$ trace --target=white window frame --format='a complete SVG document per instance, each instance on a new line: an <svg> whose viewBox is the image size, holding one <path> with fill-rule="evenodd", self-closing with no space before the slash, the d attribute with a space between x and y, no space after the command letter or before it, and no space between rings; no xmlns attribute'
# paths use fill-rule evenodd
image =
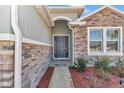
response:
<svg viewBox="0 0 124 93"><path fill-rule="evenodd" d="M87 27L87 45L88 43L87 47L88 55L95 56L123 56L123 51L122 47L123 49L122 38L122 27ZM115 52L115 53L109 51L108 53L107 50L107 29L109 28L113 28L120 29L119 36L119 47L118 45L119 49L119 52ZM98 50L98 52L94 51L96 52L91 52L90 49L90 29L101 29L99 28L103 29L102 36L103 36L102 47L102 51L99 52Z"/></svg>

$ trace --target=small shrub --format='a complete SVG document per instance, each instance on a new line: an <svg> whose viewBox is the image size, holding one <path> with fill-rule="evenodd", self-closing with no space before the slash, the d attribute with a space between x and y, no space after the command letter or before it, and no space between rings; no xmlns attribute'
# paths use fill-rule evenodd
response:
<svg viewBox="0 0 124 93"><path fill-rule="evenodd" d="M50 72L48 73L48 77L50 77L54 74L51 72Z"/></svg>
<svg viewBox="0 0 124 93"><path fill-rule="evenodd" d="M104 57L100 58L96 58L95 65L95 67L99 70L104 70L106 72L111 70L111 67L109 65L109 58L107 57Z"/></svg>
<svg viewBox="0 0 124 93"><path fill-rule="evenodd" d="M101 84L102 86L102 81L100 80L96 77L92 75L91 74L89 82L91 87L92 88L98 88L102 87Z"/></svg>
<svg viewBox="0 0 124 93"><path fill-rule="evenodd" d="M101 72L97 69L95 69L93 75L99 78L101 78Z"/></svg>
<svg viewBox="0 0 124 93"><path fill-rule="evenodd" d="M124 72L120 72L119 75L121 78L124 78Z"/></svg>
<svg viewBox="0 0 124 93"><path fill-rule="evenodd" d="M116 64L117 66L118 73L120 77L124 77L124 58L123 60L120 56L118 59L118 63Z"/></svg>
<svg viewBox="0 0 124 93"><path fill-rule="evenodd" d="M105 72L105 71L101 69L101 70L96 69L94 73L94 76L98 77L96 78L101 78L102 80L106 80L110 81L111 79L111 74L109 72Z"/></svg>
<svg viewBox="0 0 124 93"><path fill-rule="evenodd" d="M111 79L111 74L107 72L106 72L103 70L101 70L101 76L103 80L110 81Z"/></svg>
<svg viewBox="0 0 124 93"><path fill-rule="evenodd" d="M75 65L70 65L69 68L75 68Z"/></svg>
<svg viewBox="0 0 124 93"><path fill-rule="evenodd" d="M118 59L118 62L116 63L117 67L124 67L124 58L123 60L120 56Z"/></svg>
<svg viewBox="0 0 124 93"><path fill-rule="evenodd" d="M84 70L86 66L87 60L83 59L85 58L81 58L77 60L77 64L75 61L75 65L78 71L81 72Z"/></svg>

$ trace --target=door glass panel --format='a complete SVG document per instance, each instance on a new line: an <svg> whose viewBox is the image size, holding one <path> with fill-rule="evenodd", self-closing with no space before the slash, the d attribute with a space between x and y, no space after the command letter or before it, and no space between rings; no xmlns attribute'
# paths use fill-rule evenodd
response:
<svg viewBox="0 0 124 93"><path fill-rule="evenodd" d="M57 58L68 58L69 56L69 52L68 49L69 51L68 47L69 49L68 44L68 36L55 36L54 39L54 57Z"/></svg>

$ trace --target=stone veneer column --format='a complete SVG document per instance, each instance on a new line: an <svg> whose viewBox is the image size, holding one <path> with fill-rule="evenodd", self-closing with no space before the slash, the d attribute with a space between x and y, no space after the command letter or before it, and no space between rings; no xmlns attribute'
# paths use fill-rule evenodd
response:
<svg viewBox="0 0 124 93"><path fill-rule="evenodd" d="M87 51L86 53L87 49L87 33L85 29L81 29L83 28L78 26L74 28L74 45L75 49L74 47L75 51L74 49L75 53L75 57L76 59L87 55Z"/></svg>

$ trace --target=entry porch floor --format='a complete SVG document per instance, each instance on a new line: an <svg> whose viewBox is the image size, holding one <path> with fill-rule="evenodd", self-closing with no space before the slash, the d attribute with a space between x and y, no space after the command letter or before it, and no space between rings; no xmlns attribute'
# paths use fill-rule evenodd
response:
<svg viewBox="0 0 124 93"><path fill-rule="evenodd" d="M60 67L55 67L55 69L53 73L53 75L50 82L49 87L50 88L73 88L74 87L73 84L72 80L71 75L67 66L58 66Z"/></svg>

